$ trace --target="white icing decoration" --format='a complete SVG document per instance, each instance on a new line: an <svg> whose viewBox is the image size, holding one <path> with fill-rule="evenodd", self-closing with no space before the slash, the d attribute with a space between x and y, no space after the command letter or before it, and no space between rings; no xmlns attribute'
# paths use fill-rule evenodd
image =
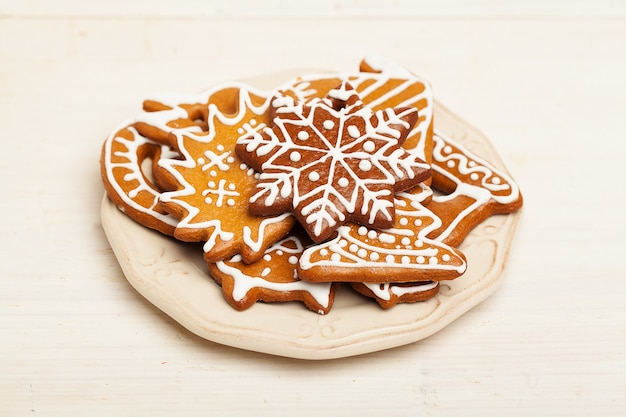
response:
<svg viewBox="0 0 626 417"><path fill-rule="evenodd" d="M295 278L290 282L273 282L263 278L271 274L271 269L268 267L264 268L259 276L251 276L244 273L239 269L228 264L233 263L241 262L241 258L237 256L227 261L220 261L216 263L216 267L223 273L232 277L234 282L232 296L235 301L240 301L254 288L260 288L282 292L303 291L308 292L318 305L324 308L328 308L330 304L330 296L332 283L314 283L301 280ZM268 249L268 254L273 253L289 253L296 257L302 252L303 248L301 242L294 237L289 237L275 244ZM287 241L296 242L296 249L287 244ZM291 256L288 261L292 265L296 265L291 262Z"/></svg>
<svg viewBox="0 0 626 417"><path fill-rule="evenodd" d="M372 152L375 151L376 147L373 141L366 141L363 145L363 149L368 152Z"/></svg>
<svg viewBox="0 0 626 417"><path fill-rule="evenodd" d="M396 62L386 57L377 55L370 55L363 59L364 62L376 71L380 71L392 77L397 78L410 78L414 76L406 69L400 65Z"/></svg>
<svg viewBox="0 0 626 417"><path fill-rule="evenodd" d="M453 249L437 240L429 239L427 235L441 226L441 220L421 203L433 194L427 187L423 186L418 194L399 193L396 199L405 201L396 205L397 214L400 218L408 218L407 225L414 223L413 219L418 217L431 219L427 225L416 230L403 228L398 219L395 227L378 232L378 239L365 240L366 236L359 229L363 226L349 225L343 225L337 229L337 237L328 241L306 249L300 258L300 267L303 271L319 266L373 268L381 266L381 259L397 268L419 270L439 270L454 271L460 274L467 268L464 259L456 255ZM320 259L314 254L321 250L328 250L331 254L331 258ZM358 255L362 248L369 256L355 256L352 245L356 246ZM442 258L446 263L439 263L437 257L441 254L448 255ZM416 246L410 246L412 239L417 234ZM376 235L373 228L366 233L368 239L372 233ZM396 247L395 241L400 241L404 246ZM346 245L350 246L349 250L345 250ZM347 242L342 245L336 242Z"/></svg>
<svg viewBox="0 0 626 417"><path fill-rule="evenodd" d="M299 78L298 83L289 83L281 88L291 90L297 94L298 101L309 99L313 101L317 92L309 87L311 81L337 78L348 80L359 92L361 99L370 107L375 107L381 105L391 98L399 95L406 94L406 90L417 85L423 87L422 91L408 97L405 101L398 103L396 107L419 107L420 122L415 125L408 136L407 143L413 137L425 138L433 123L433 98L432 89L429 83L413 74L393 60L376 56L369 56L362 60L379 73L364 73L360 72L352 73L317 73L304 75ZM426 161L426 140L414 141L411 151ZM390 80L405 80L393 88L389 88ZM366 82L368 87L362 87ZM386 93L380 94L381 89Z"/></svg>
<svg viewBox="0 0 626 417"><path fill-rule="evenodd" d="M216 86L200 95L187 99L179 97L175 103L171 97L167 101L157 100L173 108L167 111L145 112L135 121L147 123L173 135L177 146L183 156L182 160L172 157L161 157L158 164L170 173L183 188L176 191L161 193L160 200L166 202L174 202L182 207L188 214L177 222L177 227L182 228L212 230L203 247L205 252L211 251L219 239L226 243L235 237L234 232L224 230L220 220L194 221L200 210L180 198L195 193L195 189L176 168L194 169L196 161L185 148L185 140L191 140L207 144L208 148L214 146L215 152L206 148L204 155L206 166L202 168L218 181L217 189L207 189L207 195L215 193L214 198L222 202L225 197L235 197L235 191L219 186L221 182L217 170L221 172L229 169L229 157L236 161L232 154L233 149L225 149L224 143L212 144L216 134L216 123L228 126L232 126L243 123L244 131L258 124L252 117L246 124L243 119L250 113L263 117L269 109L271 95L251 88L243 83L229 83ZM198 103L209 102L209 96L226 88L235 88L239 90L237 108L241 109L235 114L222 114L214 104L208 105L208 134L201 134L199 126L173 129L167 125L168 121L187 117L187 113L178 103ZM243 244L257 253L262 247L268 226L282 222L291 215L284 215L265 218L254 232L247 225L243 229ZM249 176L255 175L254 170L241 163L238 167ZM263 98L259 105L252 101L251 95Z"/></svg>
<svg viewBox="0 0 626 417"><path fill-rule="evenodd" d="M239 196L240 194L236 191L231 190L233 189L226 189L226 179L220 179L216 187L215 181L210 181L208 184L208 188L203 191L202 194L204 196L213 195L218 199L214 202L217 207L223 207L224 199L227 197ZM234 205L234 199L232 204L226 203L229 205Z"/></svg>
<svg viewBox="0 0 626 417"><path fill-rule="evenodd" d="M437 239L442 240L449 236L458 226L463 219L473 212L486 204L491 200L504 205L513 203L521 197L517 184L507 175L440 132L436 129L433 138L433 160L432 169L452 182L456 185L455 191L447 195L437 195L433 197L433 201L442 202L450 201L460 196L466 196L471 198L475 201L466 207L440 235ZM444 169L442 165L449 166L451 162L455 168L454 172ZM480 184L472 184L464 181L463 177L469 178L470 181L476 181L480 178ZM459 149L456 152L453 148Z"/></svg>
<svg viewBox="0 0 626 417"><path fill-rule="evenodd" d="M417 155L405 151L396 144L401 132L390 126L408 126L402 119L411 109L397 115L390 109L373 112L360 101L353 90L348 91L357 97L356 103L336 111L321 99L313 103L309 116L304 117L304 104L281 98L274 105L277 116L272 129L265 127L261 133L242 135L237 142L244 145L247 152L254 152L261 160L261 181L257 186L257 191L250 199L251 204L261 199L265 205L271 206L279 195L284 197L293 194L293 207L297 207L313 234L319 236L325 227L333 228L339 222L345 221L346 213L355 213L357 200L361 195L363 201L360 207L363 214L369 214L368 220L371 224L378 215L392 220L393 203L383 197L391 195L391 189L397 178L414 178L416 168L429 169L428 164L423 163ZM341 123L348 117L357 117L361 119L366 131L363 138L342 142L342 130L338 130L339 138L332 143L311 123L317 108L328 112ZM367 187L372 181L363 178L346 162L353 158L366 159L385 175L384 179L376 179L376 185L385 184L390 187L373 191ZM299 194L300 172L319 166L329 166L328 178L304 195ZM287 125L301 126L307 124L324 146L312 148L296 141L287 134ZM332 186L335 169L340 166L350 176L348 184L354 184L346 197ZM302 157L291 166L279 165L276 160L287 152L299 152ZM359 145L366 140L365 151L359 150ZM297 117L280 118L283 112ZM339 200L340 206L335 204L331 196ZM377 144L367 138L376 139ZM305 157L312 152L314 156ZM346 184L342 179L339 184Z"/></svg>
<svg viewBox="0 0 626 417"><path fill-rule="evenodd" d="M395 238L392 234L386 233L380 233L379 235L378 233L378 238L381 242L389 244L391 244L395 243L396 239Z"/></svg>
<svg viewBox="0 0 626 417"><path fill-rule="evenodd" d="M166 225L175 226L179 220L170 215L163 214L155 210L160 193L149 184L142 173L137 154L139 147L145 144L153 144L161 147L161 154L163 158L174 154L168 146L158 144L139 134L136 129L128 126L127 130L133 137L129 140L117 134L125 126L129 125L133 122L126 122L109 135L103 144L103 156L104 166L107 182L128 207L152 217ZM138 186L126 193L114 174L117 169L121 169L130 171L123 178L126 182L136 181ZM145 192L152 196L153 201L149 207L144 207L132 199L141 192ZM113 147L115 143L121 144L127 150L113 152Z"/></svg>
<svg viewBox="0 0 626 417"><path fill-rule="evenodd" d="M299 152L295 151L290 153L290 160L294 162L297 162L301 160L301 155Z"/></svg>
<svg viewBox="0 0 626 417"><path fill-rule="evenodd" d="M391 283L385 283L381 284L377 283L363 283L376 297L386 301L390 300L392 295L399 297L409 294L413 294L428 291L434 289L439 285L438 282L430 281L430 282L423 284L422 283L408 286L398 286Z"/></svg>
<svg viewBox="0 0 626 417"><path fill-rule="evenodd" d="M361 135L361 134L356 126L352 125L348 126L348 133L351 137L355 138L359 138Z"/></svg>
<svg viewBox="0 0 626 417"><path fill-rule="evenodd" d="M366 159L359 161L359 169L363 171L367 171L371 170L372 166L372 163L368 160L364 160Z"/></svg>

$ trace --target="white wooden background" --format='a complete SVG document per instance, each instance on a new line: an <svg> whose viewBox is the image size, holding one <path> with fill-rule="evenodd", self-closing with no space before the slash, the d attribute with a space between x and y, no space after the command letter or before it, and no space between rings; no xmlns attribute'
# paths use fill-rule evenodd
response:
<svg viewBox="0 0 626 417"><path fill-rule="evenodd" d="M289 1L283 0L171 1L0 0L0 191L0 416L292 416L296 415L487 416L626 416L626 243L624 167L626 148L626 2L614 0L588 1L410 1ZM418 343L379 353L327 362L290 360L223 347L194 337L143 299L126 282L100 227L99 206L102 193L98 170L99 146L110 129L137 111L144 96L157 90L195 92L215 82L296 67L353 70L362 56L374 53L392 57L432 81L436 98L485 132L492 140L525 194L524 214L502 285L495 295L438 334Z"/></svg>

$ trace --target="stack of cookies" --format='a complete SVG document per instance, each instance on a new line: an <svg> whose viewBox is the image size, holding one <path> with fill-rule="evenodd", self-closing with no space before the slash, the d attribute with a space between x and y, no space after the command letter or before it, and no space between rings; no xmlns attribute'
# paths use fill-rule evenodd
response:
<svg viewBox="0 0 626 417"><path fill-rule="evenodd" d="M208 266L206 274L220 284L227 303L242 311L258 301L271 302L301 301L311 310L324 315L331 310L337 288L342 284L377 302L382 308L430 299L438 293L441 281L456 279L467 270L466 258L458 248L470 231L489 216L514 212L523 205L519 189L510 177L435 129L432 92L428 84L394 62L378 58L364 58L358 72L303 75L267 92L236 82L222 84L196 96L161 95L145 101L140 116L123 124L105 140L101 158L102 178L108 195L117 207L136 222L185 242L199 242Z"/></svg>

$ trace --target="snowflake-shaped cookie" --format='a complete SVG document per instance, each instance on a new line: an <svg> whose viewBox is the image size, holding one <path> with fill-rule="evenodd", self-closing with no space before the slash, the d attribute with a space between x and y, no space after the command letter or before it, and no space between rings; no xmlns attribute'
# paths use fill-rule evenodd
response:
<svg viewBox="0 0 626 417"><path fill-rule="evenodd" d="M250 198L250 211L255 214L272 215L292 211L315 242L320 242L330 237L338 227L349 220L377 228L390 227L394 221L394 194L415 186L430 176L429 165L401 147L417 118L417 108L391 108L375 111L364 105L350 84L344 82L322 99L314 100L307 104L296 102L290 97L279 95L273 98L271 105L273 113L271 126L260 126L238 140L236 148L237 155L245 162L261 173L255 194Z"/></svg>
<svg viewBox="0 0 626 417"><path fill-rule="evenodd" d="M303 74L296 81L287 83L280 87L279 91L294 98L298 101L306 102L316 97L323 97L344 80L350 83L358 93L364 104L374 110L383 110L390 107L414 107L418 109L418 119L402 146L411 152L416 154L426 162L431 163L433 123L433 93L430 84L425 80L415 75L395 61L378 56L368 56L361 61L358 72L326 73Z"/></svg>

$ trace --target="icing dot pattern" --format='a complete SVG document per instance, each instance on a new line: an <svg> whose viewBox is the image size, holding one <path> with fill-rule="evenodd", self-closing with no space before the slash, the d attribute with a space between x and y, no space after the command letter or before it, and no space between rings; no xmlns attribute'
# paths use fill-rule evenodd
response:
<svg viewBox="0 0 626 417"><path fill-rule="evenodd" d="M457 144L453 145L449 138L444 138L440 133L436 133L433 138L434 145L433 154L433 169L437 169L440 174L450 178L454 178L456 182L485 189L492 195L494 199L499 200L505 203L519 197L519 191L513 181L500 171L487 162L474 155L462 146Z"/></svg>
<svg viewBox="0 0 626 417"><path fill-rule="evenodd" d="M374 271L371 282L387 282L392 279L390 271L404 270L409 272L401 274L399 280L410 280L419 281L421 277L444 279L462 274L466 268L465 259L458 251L440 242L427 238L428 233L440 226L440 220L421 203L433 192L423 186L416 194L400 193L396 195L397 218L393 227L383 231L353 224L348 224L339 228L337 237L331 241L307 248L300 259L301 275L307 279L306 272L320 266L342 268L347 276L341 275L347 281L363 281L362 273L366 269ZM419 226L415 226L415 219L420 219ZM350 275L350 271L354 271L354 275Z"/></svg>
<svg viewBox="0 0 626 417"><path fill-rule="evenodd" d="M402 179L405 189L429 177L429 166L414 154L402 150L400 139L405 137L417 116L415 108L387 109L375 112L365 106L351 85L344 82L324 99L307 104L295 101L292 97L278 95L272 102L275 114L272 125L250 131L240 137L236 149L240 158L261 173L257 190L250 199L250 209L255 214L273 213L289 204L311 238L318 242L330 236L337 227L351 219L363 224L381 226L391 225L394 217L393 193L396 183ZM371 170L374 178L368 178ZM303 180L316 183L311 185Z"/></svg>
<svg viewBox="0 0 626 417"><path fill-rule="evenodd" d="M337 285L332 283L315 283L303 281L298 278L296 270L299 258L304 248L302 241L297 236L290 236L271 246L261 260L251 264L244 263L239 255L223 261L210 265L210 273L220 281L225 298L238 310L245 310L259 300L269 302L278 300L283 301L301 301L310 309L318 313L324 314L329 311L332 305L334 293Z"/></svg>
<svg viewBox="0 0 626 417"><path fill-rule="evenodd" d="M238 112L223 114L217 105L208 105L207 125L211 128L205 131L172 130L170 134L180 157L160 158L159 165L171 178L173 191L167 191L160 194L159 203L169 211L179 216L174 235L184 240L202 241L206 259L216 261L237 253L242 254L247 262L254 262L263 255L264 250L288 231L295 221L289 213L261 218L250 215L248 211L248 198L257 183L255 170L238 159L234 151L236 139L240 133L244 134L263 127L269 119L270 97L238 83L232 90L232 101L239 103Z"/></svg>

